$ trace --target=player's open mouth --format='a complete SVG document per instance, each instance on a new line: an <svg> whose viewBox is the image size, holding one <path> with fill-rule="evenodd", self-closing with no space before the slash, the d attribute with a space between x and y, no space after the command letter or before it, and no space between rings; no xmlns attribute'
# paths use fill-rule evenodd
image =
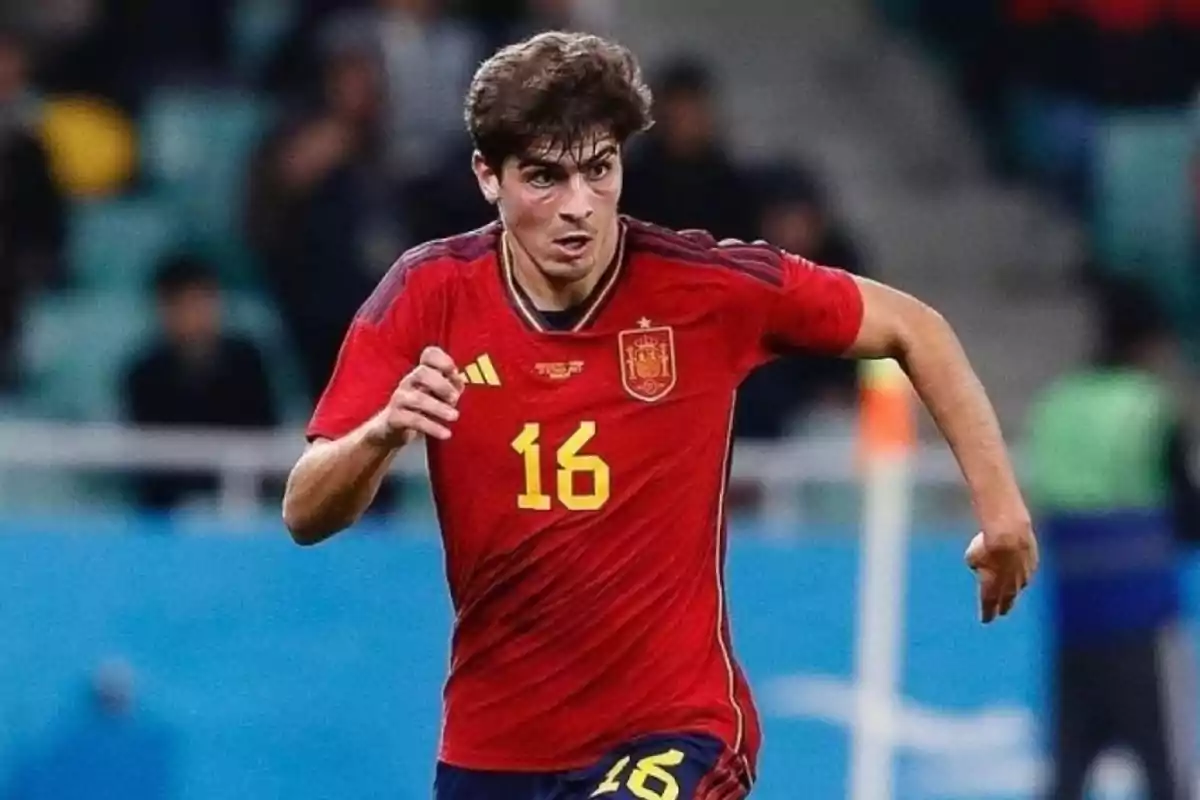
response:
<svg viewBox="0 0 1200 800"><path fill-rule="evenodd" d="M590 236L583 234L575 234L557 238L553 242L568 254L576 256L581 255L593 240Z"/></svg>

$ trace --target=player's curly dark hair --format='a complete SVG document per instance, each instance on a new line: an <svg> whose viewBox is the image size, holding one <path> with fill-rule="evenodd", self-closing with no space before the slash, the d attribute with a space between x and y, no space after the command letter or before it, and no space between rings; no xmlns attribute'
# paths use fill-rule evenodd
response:
<svg viewBox="0 0 1200 800"><path fill-rule="evenodd" d="M507 157L524 155L537 146L561 152L581 145L587 137L598 132L610 135L620 144L651 126L651 92L643 79L637 60L627 48L595 35L561 32L545 32L504 48L483 63L476 72L466 98L465 120L476 149L497 173Z"/></svg>

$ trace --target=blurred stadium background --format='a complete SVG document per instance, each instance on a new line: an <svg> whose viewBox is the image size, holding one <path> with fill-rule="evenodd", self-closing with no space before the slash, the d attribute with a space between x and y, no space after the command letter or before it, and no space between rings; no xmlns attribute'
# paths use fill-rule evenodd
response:
<svg viewBox="0 0 1200 800"><path fill-rule="evenodd" d="M0 745L0 798L428 798L450 615L420 454L409 453L359 533L309 552L292 548L277 515L282 478L302 446L300 429L355 306L403 247L488 220L470 178L459 113L462 91L482 53L534 30L567 25L615 35L639 53L659 93L659 127L629 158L626 211L661 223L747 239L765 237L815 259L877 277L925 297L954 321L994 398L1017 454L1030 396L1090 352L1086 286L1102 275L1134 276L1163 300L1189 353L1198 352L1195 87L1200 73L1200 3L1190 0L462 0L0 0L0 533ZM740 400L729 582L736 642L765 714L767 741L757 798L847 797L852 746L871 726L885 744L897 798L1019 798L1036 796L1046 777L1046 627L1039 589L1000 627L980 629L961 550L974 529L954 465L924 419L901 507L907 577L899 609L897 683L878 714L855 714L865 484L856 462L858 397L854 367L794 359L754 376ZM1096 768L1098 798L1139 797L1137 770L1118 752Z"/></svg>

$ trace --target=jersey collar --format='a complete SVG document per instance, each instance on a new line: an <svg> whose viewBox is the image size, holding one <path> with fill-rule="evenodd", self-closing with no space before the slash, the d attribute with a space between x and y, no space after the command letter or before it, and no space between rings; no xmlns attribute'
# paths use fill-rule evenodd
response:
<svg viewBox="0 0 1200 800"><path fill-rule="evenodd" d="M581 305L581 312L575 325L568 329L558 330L547 325L542 314L535 306L516 280L510 245L507 232L501 232L499 248L502 278L509 301L520 318L535 331L546 333L578 332L586 328L594 319L609 298L625 267L626 239L626 226L623 220L619 222L618 243L613 260L605 269L605 273Z"/></svg>

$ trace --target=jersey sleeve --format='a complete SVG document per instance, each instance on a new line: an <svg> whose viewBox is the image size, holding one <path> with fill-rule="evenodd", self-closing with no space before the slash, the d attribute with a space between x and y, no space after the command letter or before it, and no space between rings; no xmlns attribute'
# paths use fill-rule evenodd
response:
<svg viewBox="0 0 1200 800"><path fill-rule="evenodd" d="M852 345L859 334L864 312L862 293L854 277L846 271L818 264L764 243L750 245L722 243L719 247L720 254L738 268L738 284L731 293L734 303L734 327L737 331L735 358L740 368L748 371L779 356L799 352L840 357Z"/></svg>
<svg viewBox="0 0 1200 800"><path fill-rule="evenodd" d="M330 379L318 402L305 433L309 441L320 438L337 439L353 431L382 409L402 378L418 364L421 351L435 340L432 316L437 305L428 281L418 279L408 257L402 257L389 271L357 313L348 328ZM422 279L428 271L422 270Z"/></svg>

